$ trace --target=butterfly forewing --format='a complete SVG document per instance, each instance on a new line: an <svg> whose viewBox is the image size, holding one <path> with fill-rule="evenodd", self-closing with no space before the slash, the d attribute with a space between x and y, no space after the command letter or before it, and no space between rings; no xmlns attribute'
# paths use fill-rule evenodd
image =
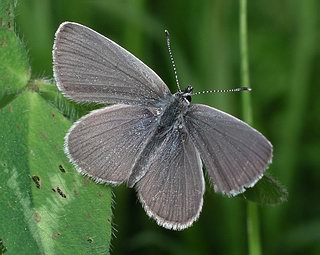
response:
<svg viewBox="0 0 320 255"><path fill-rule="evenodd" d="M187 128L196 147L200 154L202 160L216 191L229 195L235 195L244 191L246 187L251 187L261 178L272 158L272 145L263 135L245 123L230 115L205 105L196 105L191 106L185 117Z"/></svg>
<svg viewBox="0 0 320 255"><path fill-rule="evenodd" d="M164 98L171 95L169 90L165 84L155 72L130 53L112 41L89 28L76 23L66 22L61 24L58 30L57 29L53 52L54 64L54 73L59 89L68 97L78 102L122 103L153 106L161 103Z"/></svg>
<svg viewBox="0 0 320 255"><path fill-rule="evenodd" d="M158 149L154 158L148 164L149 169L145 175L136 185L139 198L149 216L155 219L159 225L163 226L170 229L180 230L188 227L197 219L200 213L202 206L204 190L204 184L201 160L192 142L185 131L173 128L166 136L164 140Z"/></svg>
<svg viewBox="0 0 320 255"><path fill-rule="evenodd" d="M150 139L156 127L156 119L151 111L141 106L121 105L119 104L94 111L82 118L74 124L66 137L66 147L67 153L80 172L90 176L98 182L117 184L127 181L131 173L136 160Z"/></svg>

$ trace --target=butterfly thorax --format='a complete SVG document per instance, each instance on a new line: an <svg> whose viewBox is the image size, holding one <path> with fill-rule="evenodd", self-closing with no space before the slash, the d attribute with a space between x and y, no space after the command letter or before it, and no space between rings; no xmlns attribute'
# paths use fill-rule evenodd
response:
<svg viewBox="0 0 320 255"><path fill-rule="evenodd" d="M158 130L162 132L165 132L173 127L180 125L182 120L182 116L187 112L190 104L191 98L192 87L188 86L184 91L180 91L174 94L168 101L168 102L160 114Z"/></svg>

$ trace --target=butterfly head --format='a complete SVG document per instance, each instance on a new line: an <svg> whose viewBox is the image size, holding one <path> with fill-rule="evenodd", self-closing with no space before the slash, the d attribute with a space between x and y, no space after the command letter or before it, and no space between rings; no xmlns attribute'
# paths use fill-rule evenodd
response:
<svg viewBox="0 0 320 255"><path fill-rule="evenodd" d="M182 100L189 105L191 101L191 99L193 88L191 85L188 85L183 91L179 92L176 93L177 96Z"/></svg>

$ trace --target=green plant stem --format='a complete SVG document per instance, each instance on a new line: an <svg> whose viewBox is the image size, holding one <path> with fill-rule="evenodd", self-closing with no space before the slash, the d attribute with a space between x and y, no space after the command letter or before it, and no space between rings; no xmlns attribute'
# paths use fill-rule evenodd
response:
<svg viewBox="0 0 320 255"><path fill-rule="evenodd" d="M257 205L257 204L248 201L247 204L247 227L248 243L249 255L260 255L262 254L261 249L260 237L259 216Z"/></svg>
<svg viewBox="0 0 320 255"><path fill-rule="evenodd" d="M240 27L239 29L240 33L240 45L241 67L241 76L242 86L250 87L250 83L249 68L248 59L247 26L247 0L240 0L240 23L239 21ZM257 205L251 202L247 202L247 225L248 245L249 255L258 255L262 254L261 252L259 220L259 215ZM251 102L250 93L243 93L242 96L243 113L243 117L244 121L251 125L253 124L252 115Z"/></svg>
<svg viewBox="0 0 320 255"><path fill-rule="evenodd" d="M247 0L240 0L240 45L241 67L241 82L242 82L241 86L250 87L249 65L248 62L248 54L247 31ZM243 93L242 96L243 114L243 118L248 124L252 125L252 120L251 101L250 94L248 93Z"/></svg>

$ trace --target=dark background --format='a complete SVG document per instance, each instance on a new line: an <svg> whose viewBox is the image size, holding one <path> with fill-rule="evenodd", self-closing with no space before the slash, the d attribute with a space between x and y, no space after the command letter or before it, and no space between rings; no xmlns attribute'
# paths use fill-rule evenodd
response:
<svg viewBox="0 0 320 255"><path fill-rule="evenodd" d="M320 254L320 205L319 201L320 189L320 86L319 82L320 58L319 30L320 26L320 2L316 0L269 0L269 1L248 1L248 38L254 126L267 136L274 144L274 159L269 171L286 186L289 192L289 201L279 206L267 207L259 207L261 228L262 248L264 254ZM28 48L34 78L52 78L52 65L51 52L55 31L62 21L75 21L90 27L112 39L133 53L158 73L174 93L176 89L174 77L166 47L164 29L168 29L171 34L173 52L182 86L193 85L195 91L219 88L240 87L239 25L239 2L227 0L170 1L122 0L94 0L30 0L18 2L16 29ZM246 226L246 206L243 200L236 198L229 199L218 195L207 185L203 209L199 220L190 228L181 232L169 231L157 226L154 221L148 218L138 202L134 191L124 187L119 187L114 190L114 235L112 239L112 254L244 254L248 253ZM240 94L216 94L194 97L194 101L205 103L237 116L241 118L241 105Z"/></svg>

